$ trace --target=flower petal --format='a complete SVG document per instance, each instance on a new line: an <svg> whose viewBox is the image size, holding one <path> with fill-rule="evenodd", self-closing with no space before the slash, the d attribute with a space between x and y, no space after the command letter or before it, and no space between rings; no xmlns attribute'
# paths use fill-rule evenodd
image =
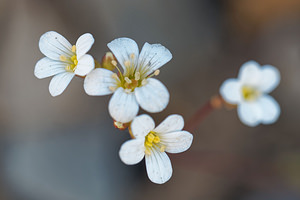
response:
<svg viewBox="0 0 300 200"><path fill-rule="evenodd" d="M86 34L81 35L78 39L76 43L76 51L77 59L80 59L81 57L82 56L88 52L92 46L95 40L94 39L92 35L93 34L88 33L84 33Z"/></svg>
<svg viewBox="0 0 300 200"><path fill-rule="evenodd" d="M146 75L148 75L155 71L168 62L172 59L172 55L170 51L165 47L160 44L150 44L146 42L143 47L140 54L138 61L138 71L140 71L139 67L140 68L144 68L148 70L147 71Z"/></svg>
<svg viewBox="0 0 300 200"><path fill-rule="evenodd" d="M238 104L237 112L238 110L238 115L242 123L244 123L244 124L252 127L256 126L261 122L262 116L262 111L260 106L259 103L255 102L250 102L252 103L246 102L244 102L239 105Z"/></svg>
<svg viewBox="0 0 300 200"><path fill-rule="evenodd" d="M239 80L237 79L226 79L228 80L224 81L220 88L220 93L223 99L227 102L231 104L237 104L242 101L241 86L241 84Z"/></svg>
<svg viewBox="0 0 300 200"><path fill-rule="evenodd" d="M52 76L60 73L65 72L65 70L66 64L60 61L56 61L51 59L47 57L43 57L45 58L40 59L36 64L34 72L35 76L40 79Z"/></svg>
<svg viewBox="0 0 300 200"><path fill-rule="evenodd" d="M144 147L145 138L142 138L138 139L133 139L126 142L121 146L119 153L120 158L125 164L130 165L136 164L140 162L144 157L145 145Z"/></svg>
<svg viewBox="0 0 300 200"><path fill-rule="evenodd" d="M135 91L136 98L140 106L145 110L152 113L157 112L159 112L165 109L168 104L169 100L169 93L167 89L161 82L156 79L150 78L147 79L147 84L141 87L136 88Z"/></svg>
<svg viewBox="0 0 300 200"><path fill-rule="evenodd" d="M268 95L263 95L258 101L259 104L261 108L262 112L262 116L261 120L263 124L271 124L275 122L279 117L281 110L280 112L280 107L279 105L274 98Z"/></svg>
<svg viewBox="0 0 300 200"><path fill-rule="evenodd" d="M268 93L272 91L277 87L280 82L280 73L278 69L270 65L266 65L262 67L261 71L262 75L262 79L260 84L260 88L262 92Z"/></svg>
<svg viewBox="0 0 300 200"><path fill-rule="evenodd" d="M139 109L139 107L135 97L134 93L126 93L122 87L119 87L115 92L110 100L109 105L109 112L112 118L119 122L126 123L132 121L137 114Z"/></svg>
<svg viewBox="0 0 300 200"><path fill-rule="evenodd" d="M169 158L165 152L160 152L159 150L151 149L151 154L149 155L146 154L145 157L146 164L146 168L149 179L153 182L157 184L162 184L166 182L171 178L172 174L172 166Z"/></svg>
<svg viewBox="0 0 300 200"><path fill-rule="evenodd" d="M131 124L131 128L132 132L136 139L137 138L145 138L145 137L148 133L154 129L155 125L154 121L153 120L149 115L144 114L136 117L135 117Z"/></svg>
<svg viewBox="0 0 300 200"><path fill-rule="evenodd" d="M72 45L70 44L68 40L66 40L63 36L58 33L54 31L49 31L42 35L39 41L39 47L41 52L46 56L54 60L60 60L60 56L63 55L67 57L71 57L73 54L71 50L72 49Z"/></svg>
<svg viewBox="0 0 300 200"><path fill-rule="evenodd" d="M261 78L262 74L261 71L260 66L257 62L253 61L248 61L241 66L238 77L243 85L247 85L257 87L255 86L259 87L262 77Z"/></svg>
<svg viewBox="0 0 300 200"><path fill-rule="evenodd" d="M83 55L79 60L78 58L78 63L76 67L76 69L74 73L77 75L81 76L85 76L86 75L90 72L95 68L95 62L92 56L87 54L85 55Z"/></svg>
<svg viewBox="0 0 300 200"><path fill-rule="evenodd" d="M116 39L107 44L108 47L112 52L118 61L125 71L126 68L124 63L126 62L124 61L132 61L131 55L135 54L134 55L134 60L133 58L134 64L134 66L136 66L138 57L139 55L139 51L138 46L135 41L129 38L120 38Z"/></svg>
<svg viewBox="0 0 300 200"><path fill-rule="evenodd" d="M85 91L88 95L95 96L100 96L110 94L114 92L108 88L111 87L116 87L116 80L112 78L113 71L112 73L112 71L100 68L97 68L89 73L86 77L84 81L84 87Z"/></svg>
<svg viewBox="0 0 300 200"><path fill-rule="evenodd" d="M177 131L175 132L163 133L159 134L159 136L161 140L161 144L165 145L165 151L171 153L180 153L185 151L190 148L191 145L193 140L193 135L190 133L186 131Z"/></svg>
<svg viewBox="0 0 300 200"><path fill-rule="evenodd" d="M159 133L165 133L169 132L178 131L182 130L184 126L184 121L183 117L177 114L173 114L173 115L168 116L165 120L158 125L153 131Z"/></svg>
<svg viewBox="0 0 300 200"><path fill-rule="evenodd" d="M49 87L50 94L53 96L57 96L63 93L63 92L66 88L72 79L75 75L74 73L66 72L59 74L54 76L51 81Z"/></svg>

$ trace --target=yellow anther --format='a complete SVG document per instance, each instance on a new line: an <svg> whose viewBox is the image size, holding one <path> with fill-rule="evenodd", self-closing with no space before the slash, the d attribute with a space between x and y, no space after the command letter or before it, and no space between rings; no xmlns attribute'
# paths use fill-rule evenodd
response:
<svg viewBox="0 0 300 200"><path fill-rule="evenodd" d="M158 76L160 74L160 70L156 70L154 73L155 76Z"/></svg>
<svg viewBox="0 0 300 200"><path fill-rule="evenodd" d="M143 86L147 84L147 80L145 79L143 79L141 83L142 87Z"/></svg>
<svg viewBox="0 0 300 200"><path fill-rule="evenodd" d="M118 75L115 73L113 73L111 77L114 79L118 79Z"/></svg>
<svg viewBox="0 0 300 200"><path fill-rule="evenodd" d="M145 149L145 154L147 155L151 155L151 151L149 149Z"/></svg>
<svg viewBox="0 0 300 200"><path fill-rule="evenodd" d="M147 140L148 141L151 143L152 143L155 137L151 132L149 135L148 133Z"/></svg>
<svg viewBox="0 0 300 200"><path fill-rule="evenodd" d="M131 55L130 53L130 58L133 60L135 58L135 54L133 52Z"/></svg>
<svg viewBox="0 0 300 200"><path fill-rule="evenodd" d="M111 62L112 65L117 66L117 61L113 60Z"/></svg>
<svg viewBox="0 0 300 200"><path fill-rule="evenodd" d="M77 60L77 56L75 55L74 54L71 58L72 62L73 61Z"/></svg>
<svg viewBox="0 0 300 200"><path fill-rule="evenodd" d="M127 77L124 78L124 80L129 84L133 82Z"/></svg>
<svg viewBox="0 0 300 200"><path fill-rule="evenodd" d="M126 67L130 67L130 61L128 60L124 62L124 64Z"/></svg>
<svg viewBox="0 0 300 200"><path fill-rule="evenodd" d="M164 152L166 147L163 145L160 147L160 152Z"/></svg>
<svg viewBox="0 0 300 200"><path fill-rule="evenodd" d="M72 47L72 52L75 53L76 51L76 46L74 44Z"/></svg>
<svg viewBox="0 0 300 200"><path fill-rule="evenodd" d="M153 143L150 142L146 140L145 143L146 146L151 147L153 146Z"/></svg>
<svg viewBox="0 0 300 200"><path fill-rule="evenodd" d="M137 82L140 78L140 72L136 72L135 75L135 79Z"/></svg>
<svg viewBox="0 0 300 200"><path fill-rule="evenodd" d="M124 91L129 94L129 92L130 94L132 90L130 89L125 89Z"/></svg>
<svg viewBox="0 0 300 200"><path fill-rule="evenodd" d="M77 59L73 61L76 66L78 64L78 60Z"/></svg>
<svg viewBox="0 0 300 200"><path fill-rule="evenodd" d="M60 60L62 61L66 61L67 60L66 56L62 55L60 55Z"/></svg>
<svg viewBox="0 0 300 200"><path fill-rule="evenodd" d="M160 142L160 138L157 136L156 135L153 141L155 143L159 143Z"/></svg>
<svg viewBox="0 0 300 200"><path fill-rule="evenodd" d="M113 93L116 89L117 88L113 86L109 86L109 90L113 91Z"/></svg>

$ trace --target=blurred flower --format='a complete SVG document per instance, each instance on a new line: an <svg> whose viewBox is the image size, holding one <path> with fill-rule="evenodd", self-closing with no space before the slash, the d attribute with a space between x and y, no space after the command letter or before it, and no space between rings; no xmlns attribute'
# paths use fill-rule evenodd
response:
<svg viewBox="0 0 300 200"><path fill-rule="evenodd" d="M220 88L220 92L222 96L225 101L231 104L237 104L238 115L241 121L245 124L249 126L256 126L260 123L265 124L270 124L275 122L278 118L280 114L280 106L271 96L267 95L276 88L280 81L280 74L278 70L274 67L269 65L265 65L261 67L259 64L253 61L249 61L242 65L240 69L239 74L237 79L229 79L224 82Z"/></svg>
<svg viewBox="0 0 300 200"><path fill-rule="evenodd" d="M66 88L72 79L75 75L82 76L87 75L95 66L94 58L90 55L86 54L94 43L94 37L89 33L84 34L77 39L76 45L72 45L61 35L54 31L50 31L42 35L39 42L39 46L40 50L46 57L45 57L38 61L35 67L34 73L37 78L44 78L49 77L54 75L50 83L49 88L50 94L53 96L57 96L61 94Z"/></svg>
<svg viewBox="0 0 300 200"><path fill-rule="evenodd" d="M84 87L87 94L99 96L114 93L109 103L109 110L110 114L116 121L124 123L130 122L137 114L139 109L139 105L145 110L149 112L159 112L166 108L169 101L169 93L166 87L161 82L151 77L159 74L159 68L171 60L172 55L168 49L159 44L152 44L145 43L140 54L136 42L128 38L120 38L114 40L108 44L108 46L122 67L123 69L123 74L117 66L117 62L113 61L112 62L118 70L118 74L106 69L98 68L89 73L85 79Z"/></svg>
<svg viewBox="0 0 300 200"><path fill-rule="evenodd" d="M145 157L146 167L147 173L150 180L155 183L160 184L167 182L172 177L172 166L169 158L165 152L174 153L180 153L186 151L191 145L193 139L193 135L186 131L182 131L184 124L182 116L174 114L167 117L156 129L153 119L148 115L144 114L137 117L132 121L131 128L131 133L134 138L124 143L121 147L119 153L121 160L126 164L130 165L137 164Z"/></svg>

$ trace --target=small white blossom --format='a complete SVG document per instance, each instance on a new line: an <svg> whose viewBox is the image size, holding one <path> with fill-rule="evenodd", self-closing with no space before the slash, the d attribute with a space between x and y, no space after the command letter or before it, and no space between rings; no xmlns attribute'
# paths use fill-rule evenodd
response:
<svg viewBox="0 0 300 200"><path fill-rule="evenodd" d="M77 39L76 45L72 46L68 40L58 33L53 31L49 31L42 35L39 42L39 47L41 52L46 56L37 62L34 72L35 76L40 79L52 76L54 76L51 81L49 87L50 94L53 96L57 96L61 94L66 88L72 79L75 75L84 76L88 74L95 66L94 58L90 55L86 54L94 43L94 37L89 33L84 34Z"/></svg>
<svg viewBox="0 0 300 200"><path fill-rule="evenodd" d="M245 124L249 126L256 126L260 123L265 124L270 124L275 122L278 118L280 114L280 108L279 104L273 98L267 94L275 89L280 82L280 74L278 70L274 67L270 65L265 65L261 67L259 64L253 61L249 61L242 65L239 72L237 79L229 79L224 82L220 88L220 92L222 96L225 101L231 104L237 104L237 108L239 119Z"/></svg>
<svg viewBox="0 0 300 200"><path fill-rule="evenodd" d="M145 43L140 53L136 42L128 38L120 38L114 40L107 45L123 68L123 73L117 68L120 71L116 74L109 70L101 68L94 70L85 77L84 87L87 94L98 96L114 93L109 103L109 113L116 121L124 123L130 122L137 114L140 106L145 110L152 113L162 111L167 105L169 101L169 93L166 87L161 82L151 76L158 75L159 71L158 69L172 59L172 55L168 49L159 44L151 44ZM115 60L111 63L117 66Z"/></svg>
<svg viewBox="0 0 300 200"><path fill-rule="evenodd" d="M153 182L158 184L162 184L168 181L172 175L172 166L169 158L166 152L173 153L180 153L186 151L191 145L193 139L193 135L186 131L182 131L184 124L182 116L174 114L169 116L158 126L156 128L153 119L148 115L144 114L137 117L131 122L131 131L134 138L124 143L121 147L119 153L121 160L126 164L131 165L139 163L145 156L146 168L149 179Z"/></svg>

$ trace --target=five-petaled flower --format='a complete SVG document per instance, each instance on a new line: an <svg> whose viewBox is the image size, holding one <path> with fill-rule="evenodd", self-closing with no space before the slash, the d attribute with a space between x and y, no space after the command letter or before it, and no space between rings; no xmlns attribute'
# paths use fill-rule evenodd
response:
<svg viewBox="0 0 300 200"><path fill-rule="evenodd" d="M169 116L158 126L156 128L153 120L149 115L143 114L134 119L131 124L131 133L134 138L124 143L121 147L119 153L121 160L126 164L131 165L139 163L145 156L146 168L149 179L153 182L158 184L162 184L168 181L172 175L172 166L169 157L165 152L174 153L180 153L186 151L191 145L193 139L193 135L186 131L182 131L184 124L182 116L175 114Z"/></svg>
<svg viewBox="0 0 300 200"><path fill-rule="evenodd" d="M265 124L270 124L275 122L278 118L280 114L280 106L271 96L267 95L276 88L280 81L280 74L278 70L274 67L270 65L265 65L261 67L259 64L253 61L249 61L242 65L237 79L229 79L224 82L221 87L220 92L222 96L225 101L231 104L237 104L238 115L241 121L245 124L249 126L255 126L260 123Z"/></svg>
<svg viewBox="0 0 300 200"><path fill-rule="evenodd" d="M114 64L118 70L118 74L109 70L101 68L97 68L87 75L84 82L84 87L87 94L95 96L99 96L114 93L109 103L109 113L117 122L126 123L132 121L137 114L139 109L139 105L145 110L152 113L162 111L167 105L169 101L169 93L166 87L161 82L151 76L158 75L159 71L158 69L172 59L172 55L168 49L159 44L151 44L145 43L140 53L136 42L128 38L120 38L114 40L107 45L114 55L123 69L123 74L119 69L115 60L113 64Z"/></svg>
<svg viewBox="0 0 300 200"><path fill-rule="evenodd" d="M54 75L50 83L49 88L50 94L53 96L57 96L61 94L66 88L72 79L75 75L84 76L88 74L95 66L95 61L91 55L86 54L94 43L94 39L92 35L88 33L84 34L77 39L76 45L72 46L68 40L67 40L61 35L53 31L49 31L42 35L39 42L39 46L40 50L46 57L45 57L38 61L35 67L34 73L37 78L44 78L49 77Z"/></svg>

